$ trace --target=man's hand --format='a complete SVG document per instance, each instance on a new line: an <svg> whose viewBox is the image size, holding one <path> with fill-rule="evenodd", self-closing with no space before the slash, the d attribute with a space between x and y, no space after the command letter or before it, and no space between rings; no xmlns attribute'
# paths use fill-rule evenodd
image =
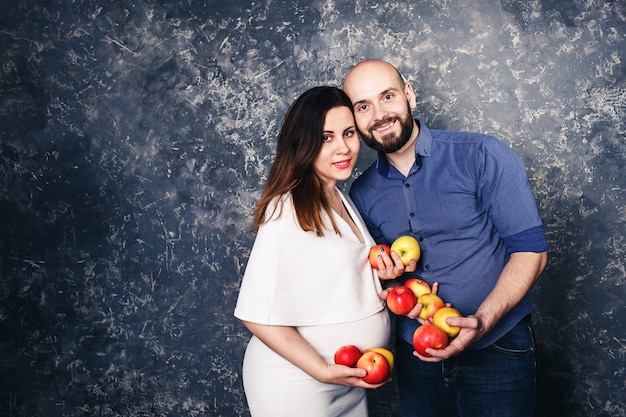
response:
<svg viewBox="0 0 626 417"><path fill-rule="evenodd" d="M476 316L470 316L466 317L450 317L446 319L446 322L451 325L460 327L461 329L459 333L449 344L445 349L434 349L430 348L426 350L430 357L423 356L414 351L413 355L426 362L439 362L456 355L460 353L473 343L482 337L482 325L480 318Z"/></svg>
<svg viewBox="0 0 626 417"><path fill-rule="evenodd" d="M449 324L461 327L459 334L445 349L427 351L432 357L422 357L414 351L414 355L425 361L432 362L437 362L458 354L477 341L492 329L514 306L518 304L544 269L547 261L547 255L544 251L540 253L528 252L514 252L511 256L500 275L496 284L485 300L481 304L474 315L446 319Z"/></svg>

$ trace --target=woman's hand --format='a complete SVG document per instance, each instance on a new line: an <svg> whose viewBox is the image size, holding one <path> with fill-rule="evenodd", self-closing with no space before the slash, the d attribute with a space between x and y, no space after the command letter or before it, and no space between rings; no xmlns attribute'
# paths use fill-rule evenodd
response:
<svg viewBox="0 0 626 417"><path fill-rule="evenodd" d="M417 264L417 260L411 260L408 266L404 265L399 255L393 250L389 256L383 249L377 257L378 267L378 275L381 280L391 280L399 277L408 272L412 272L416 270Z"/></svg>
<svg viewBox="0 0 626 417"><path fill-rule="evenodd" d="M364 377L367 373L366 370L361 368L351 368L347 366L334 364L327 364L326 375L322 377L321 382L350 386L360 387L370 389L376 389L391 381L391 377L384 381L378 384L371 384L367 383L360 378Z"/></svg>

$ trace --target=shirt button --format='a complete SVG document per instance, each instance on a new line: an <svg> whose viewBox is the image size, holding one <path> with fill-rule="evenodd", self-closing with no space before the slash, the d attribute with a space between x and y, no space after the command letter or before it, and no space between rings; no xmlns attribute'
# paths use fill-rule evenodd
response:
<svg viewBox="0 0 626 417"><path fill-rule="evenodd" d="M420 242L424 240L424 238L420 236L418 239Z"/></svg>
<svg viewBox="0 0 626 417"><path fill-rule="evenodd" d="M410 184L408 183L406 183L404 184L405 188L409 188L410 186Z"/></svg>
<svg viewBox="0 0 626 417"><path fill-rule="evenodd" d="M429 270L430 269L430 265L426 265L425 268L425 269Z"/></svg>
<svg viewBox="0 0 626 417"><path fill-rule="evenodd" d="M410 213L409 215L411 218L415 217L415 214L414 213Z"/></svg>

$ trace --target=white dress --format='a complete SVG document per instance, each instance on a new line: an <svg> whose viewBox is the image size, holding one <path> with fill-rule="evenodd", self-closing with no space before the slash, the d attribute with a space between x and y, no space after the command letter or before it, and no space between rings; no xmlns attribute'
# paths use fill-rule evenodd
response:
<svg viewBox="0 0 626 417"><path fill-rule="evenodd" d="M375 243L369 234L362 219L347 196L340 193L346 208L362 234L365 242L361 243L348 224L337 214L334 219L342 235L337 235L330 225L322 238L311 232L305 232L300 228L290 199L284 199L282 214L260 226L244 275L235 312L236 318L260 324L294 326L328 363L333 363L334 353L339 346L353 344L362 349L388 346L390 334L389 315L379 297L381 290L380 281L368 261L369 250ZM277 354L253 336L247 346L243 367L244 388L252 417L353 417L367 417L366 391L361 388L322 383L316 380Z"/></svg>

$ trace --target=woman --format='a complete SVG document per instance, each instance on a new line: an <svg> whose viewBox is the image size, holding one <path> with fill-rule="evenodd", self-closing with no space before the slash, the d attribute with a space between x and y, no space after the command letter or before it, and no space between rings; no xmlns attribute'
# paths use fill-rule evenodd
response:
<svg viewBox="0 0 626 417"><path fill-rule="evenodd" d="M253 334L244 356L243 383L252 417L288 417L367 416L366 388L376 388L384 384L370 385L361 380L367 371L333 364L334 351L342 345L353 344L362 349L387 346L390 335L389 315L379 296L381 284L368 262L369 249L375 244L352 202L337 189L336 182L350 178L360 147L350 100L339 88L317 87L304 92L288 109L279 135L275 159L254 217L257 235L241 286L235 314ZM393 261L385 256L385 265ZM382 274L388 274L387 268L382 268Z"/></svg>

